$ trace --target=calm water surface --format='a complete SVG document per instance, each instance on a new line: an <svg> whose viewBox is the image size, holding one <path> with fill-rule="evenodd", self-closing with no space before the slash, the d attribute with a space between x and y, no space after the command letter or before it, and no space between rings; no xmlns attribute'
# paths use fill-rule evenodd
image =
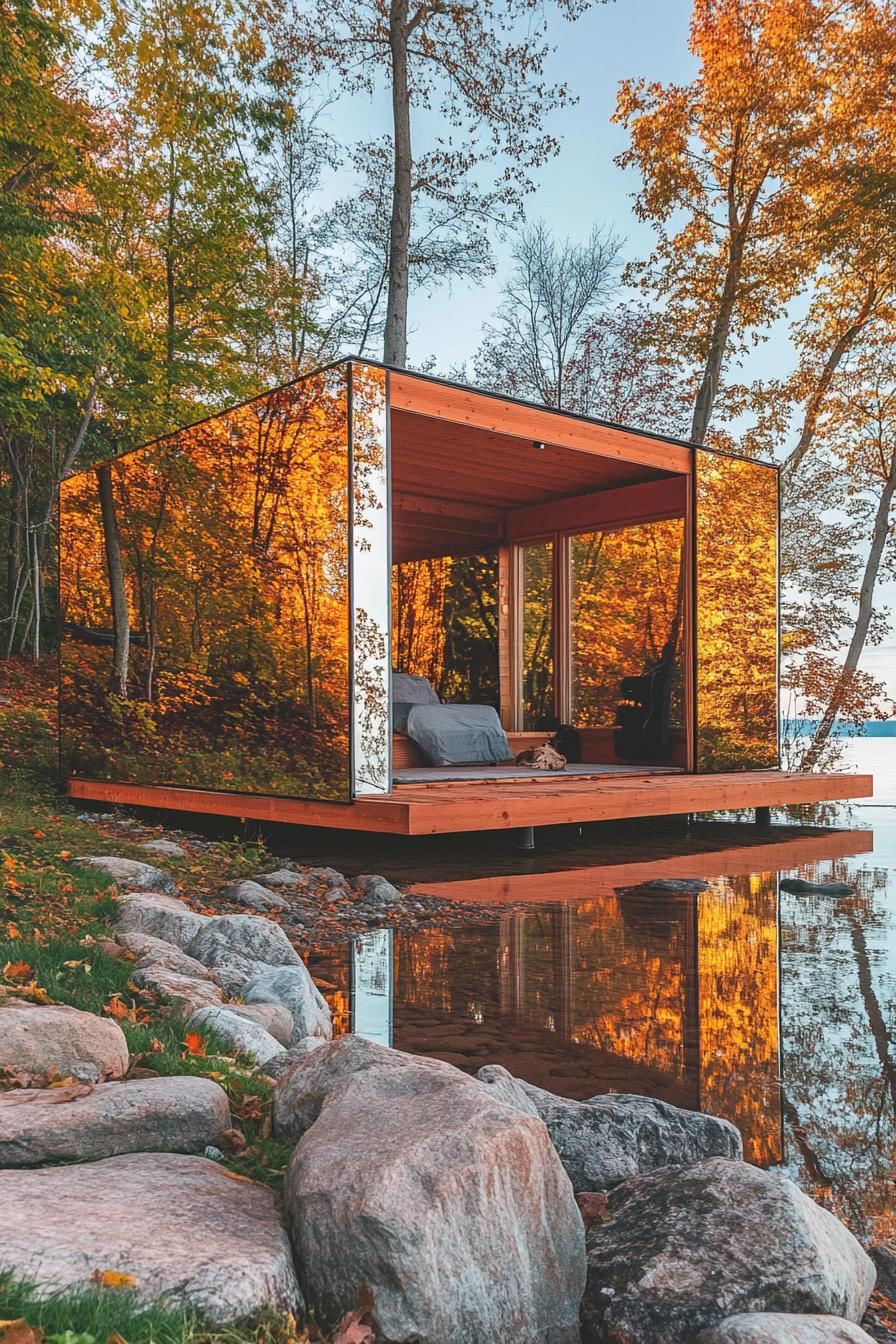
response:
<svg viewBox="0 0 896 1344"><path fill-rule="evenodd" d="M495 855L489 862L444 863L390 872L398 881L488 907L481 923L415 932L375 931L342 952L314 956L310 962L336 1012L337 1030L354 1030L410 1051L432 1054L471 1071L490 1061L565 1096L582 1097L615 1090L645 1093L728 1117L741 1128L750 1160L783 1169L865 1236L892 1240L896 1233L896 739L867 739L849 744L850 767L876 773L875 803L832 812L822 827L776 826L764 837L750 824L698 824L687 835L646 830L525 858ZM796 896L778 890L785 876L848 880L857 886L855 897ZM649 877L704 877L710 885L698 898L637 890ZM507 901L524 904L510 912L500 906Z"/></svg>

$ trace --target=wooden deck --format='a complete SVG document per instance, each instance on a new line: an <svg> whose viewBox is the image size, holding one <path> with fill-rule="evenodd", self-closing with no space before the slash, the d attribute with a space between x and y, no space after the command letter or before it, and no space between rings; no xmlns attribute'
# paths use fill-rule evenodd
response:
<svg viewBox="0 0 896 1344"><path fill-rule="evenodd" d="M871 775L842 773L808 774L769 770L727 774L640 774L563 778L481 781L397 785L391 793L359 799L349 804L295 800L194 789L114 783L74 779L68 785L69 796L103 802L300 825L411 836L494 830L798 804L871 797L874 788Z"/></svg>

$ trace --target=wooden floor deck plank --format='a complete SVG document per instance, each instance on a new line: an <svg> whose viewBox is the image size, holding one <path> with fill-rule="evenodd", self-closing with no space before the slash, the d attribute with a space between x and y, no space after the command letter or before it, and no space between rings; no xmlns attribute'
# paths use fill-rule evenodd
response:
<svg viewBox="0 0 896 1344"><path fill-rule="evenodd" d="M319 827L365 831L397 835L420 835L515 828L829 801L871 796L874 787L871 775L791 773L769 770L731 774L691 775L686 773L512 780L466 783L452 781L429 785L399 785L389 794L357 799L352 803L309 801L160 786L138 785L78 779L69 781L69 796L106 802Z"/></svg>

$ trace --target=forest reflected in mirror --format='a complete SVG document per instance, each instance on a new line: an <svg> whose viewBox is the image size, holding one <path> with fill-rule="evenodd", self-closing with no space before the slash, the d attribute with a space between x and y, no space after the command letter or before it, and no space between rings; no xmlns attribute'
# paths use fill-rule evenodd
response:
<svg viewBox="0 0 896 1344"><path fill-rule="evenodd" d="M778 549L778 472L757 462L696 450L696 657L697 769L704 771L772 767L778 764L777 619Z"/></svg>
<svg viewBox="0 0 896 1344"><path fill-rule="evenodd" d="M71 776L333 799L349 798L348 432L346 370L338 368L301 380L63 483L60 493L60 742L63 771Z"/></svg>
<svg viewBox="0 0 896 1344"><path fill-rule="evenodd" d="M388 1006L352 993L349 951L320 951L309 960L336 1010L337 1031L360 1030L404 1050L434 1055L471 1073L490 1062L553 1092L578 1099L614 1091L639 1093L728 1118L740 1128L750 1162L780 1168L863 1235L885 1238L896 1233L896 1065L893 1061L896 923L896 829L891 836L889 863L872 857L870 832L831 831L751 849L665 860L656 844L651 859L585 866L560 865L466 880L416 880L410 890L466 900L481 911L472 922L415 931L384 929L359 938L392 986ZM780 878L797 874L810 879L854 881L856 895L843 899L779 891ZM647 890L641 883L651 870L660 874L704 874L709 886L698 895Z"/></svg>

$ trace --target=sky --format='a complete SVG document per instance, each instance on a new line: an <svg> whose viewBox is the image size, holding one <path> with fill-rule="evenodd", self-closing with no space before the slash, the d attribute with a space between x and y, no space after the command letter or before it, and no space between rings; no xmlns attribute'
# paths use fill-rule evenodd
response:
<svg viewBox="0 0 896 1344"><path fill-rule="evenodd" d="M537 172L537 189L525 202L528 218L543 217L558 234L584 241L595 223L607 225L624 240L623 258L648 255L652 245L653 230L633 213L636 172L619 168L613 160L627 147L625 131L612 123L619 81L631 77L684 84L695 75L698 66L687 45L691 9L690 0L613 0L591 7L582 19L570 25L553 12L550 36L556 48L548 70L554 80L566 82L578 97L576 105L551 115L545 126L560 140L560 153ZM409 363L419 366L430 357L441 372L468 362L480 343L482 329L497 306L509 256L509 241L495 240L496 273L479 285L456 284L433 293L412 295L409 313ZM329 128L344 142L388 130L390 109L384 95L371 104L335 104ZM750 372L755 376L778 374L792 363L786 324L781 324L750 358ZM888 684L892 696L896 699L896 632L883 645L866 651L861 666ZM896 611L896 581L879 586L880 601Z"/></svg>

